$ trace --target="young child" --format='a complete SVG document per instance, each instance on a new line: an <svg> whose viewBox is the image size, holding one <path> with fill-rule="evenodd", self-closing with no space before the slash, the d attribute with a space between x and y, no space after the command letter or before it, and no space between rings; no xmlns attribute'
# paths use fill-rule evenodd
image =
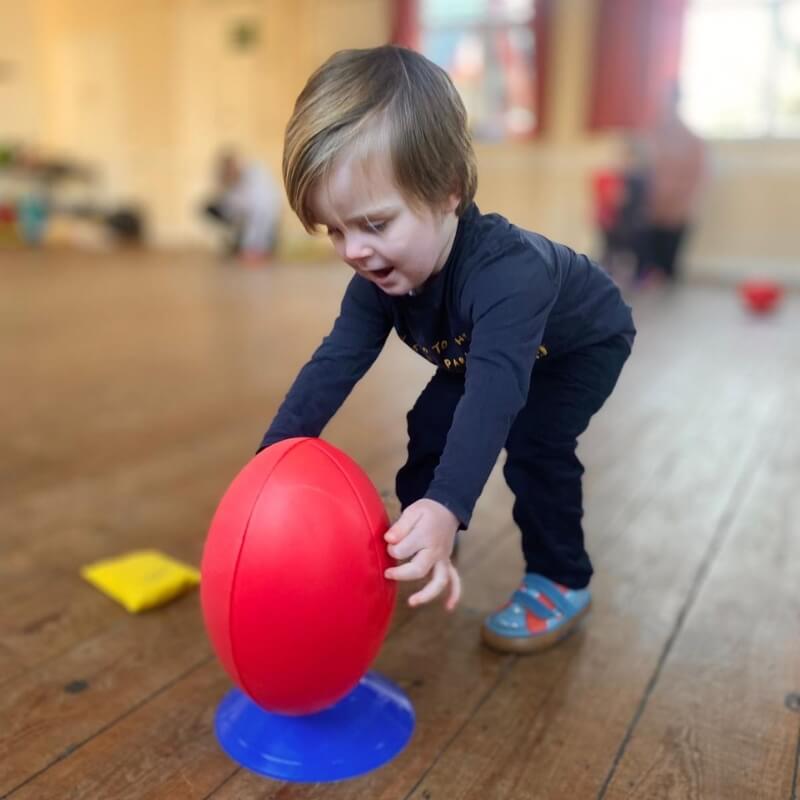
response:
<svg viewBox="0 0 800 800"><path fill-rule="evenodd" d="M263 447L292 436L318 436L380 352L392 327L409 347L434 364L437 370L408 415L408 457L395 482L403 513L386 534L389 553L403 563L387 571L388 579L429 581L408 601L415 606L448 591L448 609L454 608L461 594L458 575L450 560L457 530L468 526L477 499L502 448L507 451L504 475L515 496L513 516L521 532L527 574L507 605L485 620L481 637L495 649L518 652L536 651L562 638L589 609L592 568L582 540L582 466L576 455L577 439L613 389L635 335L631 314L611 280L589 259L493 214L483 215L475 205L476 168L463 105L447 74L418 53L390 46L336 53L312 75L299 97L286 131L283 170L289 204L309 231L323 225L341 259L354 270L333 329L299 373L262 442Z"/></svg>

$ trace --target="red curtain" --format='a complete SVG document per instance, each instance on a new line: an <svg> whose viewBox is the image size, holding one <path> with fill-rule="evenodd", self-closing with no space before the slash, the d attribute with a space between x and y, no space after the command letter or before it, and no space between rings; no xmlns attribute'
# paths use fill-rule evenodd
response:
<svg viewBox="0 0 800 800"><path fill-rule="evenodd" d="M594 53L593 76L589 120L589 128L593 130L612 128L645 128L655 123L668 93L678 80L681 47L686 0L599 0Z"/></svg>
<svg viewBox="0 0 800 800"><path fill-rule="evenodd" d="M535 63L537 98L537 134L541 134L547 128L548 96L548 67L550 51L550 34L555 0L536 0L535 9L535 16L533 25L535 41Z"/></svg>
<svg viewBox="0 0 800 800"><path fill-rule="evenodd" d="M391 43L412 49L417 49L419 36L418 13L418 0L393 0L390 38Z"/></svg>
<svg viewBox="0 0 800 800"><path fill-rule="evenodd" d="M554 0L535 0L535 15L533 25L535 44L535 68L537 124L537 134L545 129L547 106L547 67L549 56L549 34ZM391 10L391 22L390 41L394 44L419 50L419 0L393 0Z"/></svg>

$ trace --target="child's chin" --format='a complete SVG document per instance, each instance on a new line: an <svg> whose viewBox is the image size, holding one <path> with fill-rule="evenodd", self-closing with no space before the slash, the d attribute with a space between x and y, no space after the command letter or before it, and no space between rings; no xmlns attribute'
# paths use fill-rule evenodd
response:
<svg viewBox="0 0 800 800"><path fill-rule="evenodd" d="M379 288L388 295L393 296L402 296L411 292L414 288L406 281L401 279L383 284L379 284Z"/></svg>

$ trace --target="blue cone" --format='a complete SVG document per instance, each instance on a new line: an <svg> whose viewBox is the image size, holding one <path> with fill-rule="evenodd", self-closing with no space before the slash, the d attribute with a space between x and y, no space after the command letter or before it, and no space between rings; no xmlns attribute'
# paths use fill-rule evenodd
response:
<svg viewBox="0 0 800 800"><path fill-rule="evenodd" d="M286 716L265 711L238 689L230 691L220 703L215 716L215 732L220 745L232 759L247 769L270 778L295 782L330 782L360 776L389 762L405 747L413 732L415 724L414 710L406 695L396 685L374 672L368 672L352 692L330 708L305 716Z"/></svg>

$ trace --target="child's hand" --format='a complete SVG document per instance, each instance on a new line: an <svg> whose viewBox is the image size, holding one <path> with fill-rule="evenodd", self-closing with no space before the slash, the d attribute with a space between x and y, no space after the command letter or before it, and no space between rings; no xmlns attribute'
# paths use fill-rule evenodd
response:
<svg viewBox="0 0 800 800"><path fill-rule="evenodd" d="M450 589L446 605L447 610L451 611L456 607L461 595L460 576L449 560L460 521L445 506L433 500L421 499L408 507L385 535L389 554L405 563L386 571L385 577L396 580L420 580L433 571L431 579L424 588L409 598L409 605L414 606L429 602L441 594L449 585Z"/></svg>

